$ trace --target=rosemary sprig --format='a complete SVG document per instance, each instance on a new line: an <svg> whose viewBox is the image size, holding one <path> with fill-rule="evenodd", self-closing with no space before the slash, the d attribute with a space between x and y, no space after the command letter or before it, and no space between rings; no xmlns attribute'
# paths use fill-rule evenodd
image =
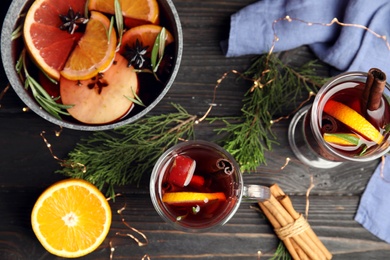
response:
<svg viewBox="0 0 390 260"><path fill-rule="evenodd" d="M46 91L29 73L27 69L26 62L26 49L23 49L19 58L16 64L16 70L19 75L21 79L24 83L25 89L30 89L34 98L42 108L55 117L61 119L61 115L69 115L69 113L65 110L72 107L72 105L65 105L57 103L56 101L60 97L52 98Z"/></svg>
<svg viewBox="0 0 390 260"><path fill-rule="evenodd" d="M119 37L117 46L117 50L119 50L121 44L124 31L123 18L121 6L119 2L119 0L115 0L114 4L115 8L115 17L116 25Z"/></svg>
<svg viewBox="0 0 390 260"><path fill-rule="evenodd" d="M156 73L163 57L164 55L166 35L166 30L164 26L157 36L152 50L151 57L151 63L153 71L153 73Z"/></svg>
<svg viewBox="0 0 390 260"><path fill-rule="evenodd" d="M131 88L132 92L132 93L134 96L134 98L128 97L130 96L125 96L126 98L135 104L145 107L146 107L142 100L141 99L133 89L134 88Z"/></svg>
<svg viewBox="0 0 390 260"><path fill-rule="evenodd" d="M298 69L293 68L285 64L274 55L263 55L257 58L249 69L243 74L243 78L250 79L253 83L252 87L247 91L243 100L242 113L241 117L227 118L223 119L227 125L223 128L215 129L219 134L226 134L224 140L224 148L233 155L240 165L243 172L252 171L256 169L258 165L266 163L264 152L272 149L272 145L277 143L276 137L271 128L273 124L272 120L277 113L281 113L283 108L288 108L295 104L297 100L301 98L304 91L315 93L317 88L319 88L326 80L322 77L315 75L315 67L319 65L314 62L310 62Z"/></svg>
<svg viewBox="0 0 390 260"><path fill-rule="evenodd" d="M97 132L88 138L81 141L68 155L67 163L64 168L60 169L58 172L74 178L81 178L89 181L94 184L100 189L107 188L106 194L111 197L115 195L114 185L123 185L131 183L139 183L143 173L150 172L160 155L168 148L176 144L180 139L194 139L194 128L196 116L191 115L179 105L172 104L178 112L159 115L147 116L139 120L132 124L126 125L109 132ZM85 165L86 172L83 167L66 167L66 165L77 165Z"/></svg>

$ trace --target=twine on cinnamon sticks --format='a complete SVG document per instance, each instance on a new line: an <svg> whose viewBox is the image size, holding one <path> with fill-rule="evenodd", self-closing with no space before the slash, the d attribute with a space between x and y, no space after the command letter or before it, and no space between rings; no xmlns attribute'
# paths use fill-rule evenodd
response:
<svg viewBox="0 0 390 260"><path fill-rule="evenodd" d="M332 254L329 252L316 235L304 217L295 210L290 199L277 184L273 184L270 188L271 193L271 197L269 200L259 203L260 207L274 228L277 235L284 243L292 258L298 260L310 260L308 259L317 260L328 260L332 258Z"/></svg>

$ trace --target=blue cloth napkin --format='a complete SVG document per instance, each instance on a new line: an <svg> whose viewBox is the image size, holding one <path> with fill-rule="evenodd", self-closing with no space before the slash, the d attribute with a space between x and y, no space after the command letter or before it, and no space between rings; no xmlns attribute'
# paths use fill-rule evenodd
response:
<svg viewBox="0 0 390 260"><path fill-rule="evenodd" d="M268 53L272 45L274 34L272 27L274 20L288 16L309 22L329 24L335 17L341 22L366 26L379 35L385 35L390 39L390 0L378 0L372 1L360 0L262 0L248 6L233 15L231 19L229 39L220 44L227 58L244 55ZM390 75L390 51L385 40L378 38L364 29L353 27L342 27L336 24L330 26L310 25L296 21L290 22L282 21L275 24L275 31L279 38L275 46L275 52L292 49L304 45L309 45L318 58L340 71L367 71L374 66L383 70L386 74Z"/></svg>
<svg viewBox="0 0 390 260"><path fill-rule="evenodd" d="M355 219L355 220L361 224L374 235L390 244L390 205L389 201L390 195L390 158L389 154L386 158L382 177L381 174L381 168L382 164L379 165L372 176L362 196Z"/></svg>

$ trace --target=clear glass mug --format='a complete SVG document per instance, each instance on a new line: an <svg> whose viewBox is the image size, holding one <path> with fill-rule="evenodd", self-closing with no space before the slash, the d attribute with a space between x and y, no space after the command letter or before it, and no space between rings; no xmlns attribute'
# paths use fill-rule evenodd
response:
<svg viewBox="0 0 390 260"><path fill-rule="evenodd" d="M299 160L310 167L321 168L331 168L337 166L346 161L365 162L375 160L390 151L390 141L389 134L384 133L383 125L389 124L390 120L389 104L390 96L390 85L386 83L384 92L382 96L382 103L385 113L382 117L382 132L384 136L383 141L364 154L358 155L353 151L358 151L353 147L344 146L342 147L325 141L323 136L325 131L321 128L330 123L326 120L335 120L323 113L324 107L328 100L334 98L336 94L340 100L345 100L341 103L349 103L363 111L360 102L361 96L368 74L363 72L346 72L331 79L321 87L314 100L312 105L307 106L298 111L291 121L288 132L288 137L290 145L294 153ZM352 104L355 100L357 104Z"/></svg>
<svg viewBox="0 0 390 260"><path fill-rule="evenodd" d="M179 143L166 151L161 156L156 163L152 172L150 182L150 193L151 199L156 210L163 219L177 229L189 232L203 232L223 225L231 219L239 207L242 200L255 201L263 201L270 198L270 192L268 187L259 185L244 185L242 174L237 163L231 155L221 147L213 143L200 140ZM175 178L173 167L178 165L179 156L181 157L190 158L196 162L195 170L191 179L185 186L183 183L178 184Z"/></svg>

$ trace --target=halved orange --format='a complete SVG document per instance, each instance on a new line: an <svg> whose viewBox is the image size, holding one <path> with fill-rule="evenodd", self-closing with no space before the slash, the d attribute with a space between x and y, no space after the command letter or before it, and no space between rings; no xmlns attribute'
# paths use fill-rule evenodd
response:
<svg viewBox="0 0 390 260"><path fill-rule="evenodd" d="M54 79L58 80L60 76L59 72L63 67L70 53L81 36L80 33L71 34L59 28L62 23L59 14L66 15L70 6L75 12L79 12L83 13L86 0L69 0L65 1L61 0L36 0L29 9L26 15L23 29L23 33L25 45L31 57L38 66L47 74Z"/></svg>
<svg viewBox="0 0 390 260"><path fill-rule="evenodd" d="M162 27L158 25L149 24L145 25L142 25L134 27L130 29L123 34L121 45L119 52L123 54L125 51L127 46L131 48L133 47L137 40L145 47L148 46L147 51L149 53L149 57L153 47L156 39L158 35L161 31ZM166 29L166 37L165 44L166 46L174 41L174 36Z"/></svg>
<svg viewBox="0 0 390 260"><path fill-rule="evenodd" d="M142 23L146 23L157 24L159 21L159 8L158 4L156 0L119 0L120 6L121 4L122 13L125 18L125 22L127 26L131 26L138 25ZM90 0L88 5L89 10L93 10L102 12L110 14L115 14L114 0Z"/></svg>
<svg viewBox="0 0 390 260"><path fill-rule="evenodd" d="M332 100L328 100L324 107L324 112L328 114L341 122L346 125L353 130L371 140L379 144L383 141L383 137L381 133L367 120L361 115L357 112L351 108L339 102Z"/></svg>
<svg viewBox="0 0 390 260"><path fill-rule="evenodd" d="M110 207L104 195L93 185L87 181L76 179L67 179L56 183L51 186L42 193L34 205L31 216L31 222L33 230L38 239L46 250L55 255L70 258L80 257L92 252L103 242L109 231L112 217Z"/></svg>
<svg viewBox="0 0 390 260"><path fill-rule="evenodd" d="M200 192L168 192L163 195L162 201L165 203L170 204L202 204L207 203L211 201L218 200L222 201L226 200L226 195L222 192L206 193Z"/></svg>
<svg viewBox="0 0 390 260"><path fill-rule="evenodd" d="M117 40L115 30L109 30L110 26L110 21L106 16L101 13L92 11L91 15L84 34L71 54L61 72L61 75L66 78L72 80L84 80L89 79L101 72L104 72L112 63L115 55Z"/></svg>

